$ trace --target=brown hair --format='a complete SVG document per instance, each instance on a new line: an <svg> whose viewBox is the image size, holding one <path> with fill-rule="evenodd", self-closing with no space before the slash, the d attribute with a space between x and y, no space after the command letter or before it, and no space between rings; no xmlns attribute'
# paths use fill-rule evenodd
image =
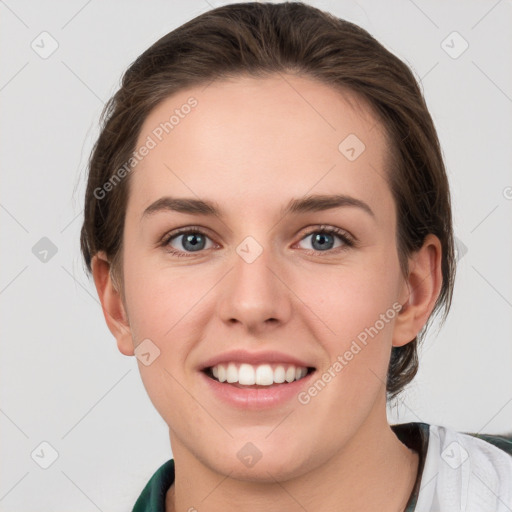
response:
<svg viewBox="0 0 512 512"><path fill-rule="evenodd" d="M397 247L402 273L408 274L407 256L421 247L428 232L437 235L442 245L442 287L430 317L416 338L404 346L392 348L386 387L388 399L394 398L414 378L418 368L417 346L421 342L434 315L444 308L443 323L450 308L455 275L455 260L449 187L437 134L422 94L410 69L362 28L301 2L292 2L277 4L256 2L232 4L213 9L189 21L161 38L137 58L124 74L120 88L105 106L101 118L101 132L89 159L89 173L85 199L84 220L81 232L81 249L87 269L91 273L91 259L100 250L105 251L110 261L113 278L122 284L122 240L130 174L106 192L104 186L130 160L142 125L151 110L163 100L178 91L218 79L248 75L262 77L274 73L289 72L316 79L330 86L352 91L369 105L381 121L389 142L387 178L397 207Z"/></svg>

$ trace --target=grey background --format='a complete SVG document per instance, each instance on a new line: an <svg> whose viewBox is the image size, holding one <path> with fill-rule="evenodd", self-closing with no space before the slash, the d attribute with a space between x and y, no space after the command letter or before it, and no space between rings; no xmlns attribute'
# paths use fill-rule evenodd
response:
<svg viewBox="0 0 512 512"><path fill-rule="evenodd" d="M105 324L93 283L84 273L78 245L87 158L98 131L98 118L104 102L116 91L122 72L140 53L161 36L191 18L224 2L202 1L52 1L40 2L0 0L1 31L0 100L2 104L0 218L1 237L0 294L1 319L0 400L1 455L0 511L52 510L109 511L130 510L150 475L171 456L167 428L147 397L139 376L135 358L122 356ZM459 266L452 311L441 332L431 331L420 357L420 372L401 401L388 409L390 422L424 421L465 431L496 433L512 431L512 59L512 3L508 1L360 1L313 1L309 3L361 25L410 66L420 81L441 141L451 183L456 235L459 241ZM51 48L51 39L40 40L46 30L59 46L49 58L42 58L30 45ZM46 441L59 455L47 470L39 466L50 461L52 449L40 443ZM465 43L451 32L457 31L470 46L455 59L444 50L458 54ZM55 255L50 248L44 263L40 252L53 244Z"/></svg>

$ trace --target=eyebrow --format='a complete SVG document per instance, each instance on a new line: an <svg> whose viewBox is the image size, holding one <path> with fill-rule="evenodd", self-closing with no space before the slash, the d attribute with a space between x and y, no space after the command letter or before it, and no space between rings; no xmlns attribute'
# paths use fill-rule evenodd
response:
<svg viewBox="0 0 512 512"><path fill-rule="evenodd" d="M359 199L346 195L337 194L335 195L312 195L301 198L290 200L288 204L280 210L281 216L283 217L289 214L297 214L309 212L317 212L342 207L356 207L361 209L375 219L375 214L367 203ZM216 202L191 198L176 198L168 196L164 196L155 201L145 209L141 217L141 221L145 218L159 212L172 211L186 214L216 216L223 219L224 215Z"/></svg>

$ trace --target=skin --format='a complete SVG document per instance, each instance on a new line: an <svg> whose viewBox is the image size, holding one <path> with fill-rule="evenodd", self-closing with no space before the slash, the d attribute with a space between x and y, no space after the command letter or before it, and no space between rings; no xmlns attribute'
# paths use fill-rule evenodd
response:
<svg viewBox="0 0 512 512"><path fill-rule="evenodd" d="M250 511L392 511L403 510L411 492L418 468L418 455L399 441L386 419L385 381L391 348L409 343L426 323L441 288L441 244L434 235L428 235L422 248L409 258L409 276L401 275L396 245L396 207L385 178L387 145L383 129L366 104L351 92L342 93L308 78L288 75L277 75L267 78L237 78L179 92L158 105L147 117L139 137L138 148L157 125L194 95L199 105L137 165L131 179L123 238L123 289L117 290L109 273L108 257L101 251L93 259L93 275L108 326L123 354L132 356L139 342L149 337L161 353L148 367L138 362L143 383L154 405L168 425L177 478L167 494L166 510ZM249 351L276 350L310 361L321 375L366 327L371 326L398 301L403 307L307 406L294 399L279 408L260 411L242 411L224 404L208 391L198 372L200 363L217 354L241 346ZM368 203L375 217L354 206L282 216L280 210L291 198L332 193L347 194ZM225 216L194 215L168 211L141 218L146 207L164 195L215 200ZM175 228L201 225L209 238L200 252L187 251L178 235L171 246L189 257L175 257L157 243ZM351 248L334 235L328 252L313 245L315 229L324 224L344 230L358 240ZM341 141L351 132L364 142L367 149L351 163L337 148ZM249 235L264 248L260 256L249 265L235 249ZM237 459L237 453L249 440L262 452L262 458L249 469Z"/></svg>

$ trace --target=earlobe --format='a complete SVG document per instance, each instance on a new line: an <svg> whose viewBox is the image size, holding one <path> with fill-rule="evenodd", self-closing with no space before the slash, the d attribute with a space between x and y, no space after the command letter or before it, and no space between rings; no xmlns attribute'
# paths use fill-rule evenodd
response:
<svg viewBox="0 0 512 512"><path fill-rule="evenodd" d="M129 356L134 355L134 347L128 319L121 295L114 284L110 270L110 264L104 252L100 250L92 259L91 265L93 277L107 326L117 341L118 348L122 354Z"/></svg>
<svg viewBox="0 0 512 512"><path fill-rule="evenodd" d="M403 285L400 301L402 308L396 319L393 337L393 346L402 346L410 342L416 337L427 321L433 309L442 285L442 271L441 266L442 248L439 240L434 234L429 234L425 239L423 246L409 258L409 274Z"/></svg>

